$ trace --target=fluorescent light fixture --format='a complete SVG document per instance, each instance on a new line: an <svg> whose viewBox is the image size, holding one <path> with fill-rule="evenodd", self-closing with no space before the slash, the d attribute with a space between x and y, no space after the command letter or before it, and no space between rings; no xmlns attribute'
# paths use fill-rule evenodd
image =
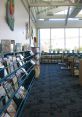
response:
<svg viewBox="0 0 82 117"><path fill-rule="evenodd" d="M44 19L43 19L39 19L37 20L44 21Z"/></svg>
<svg viewBox="0 0 82 117"><path fill-rule="evenodd" d="M48 0L41 0L44 1L50 1Z"/></svg>
<svg viewBox="0 0 82 117"><path fill-rule="evenodd" d="M57 12L58 13L54 13L54 15L66 15L68 10L66 8L65 10Z"/></svg>
<svg viewBox="0 0 82 117"><path fill-rule="evenodd" d="M75 21L75 20L79 20L79 18L68 18L68 20Z"/></svg>
<svg viewBox="0 0 82 117"><path fill-rule="evenodd" d="M66 19L49 19L49 21L64 21Z"/></svg>
<svg viewBox="0 0 82 117"><path fill-rule="evenodd" d="M57 2L61 2L65 0L52 0L53 1ZM44 1L49 1L50 3L51 0L41 0Z"/></svg>

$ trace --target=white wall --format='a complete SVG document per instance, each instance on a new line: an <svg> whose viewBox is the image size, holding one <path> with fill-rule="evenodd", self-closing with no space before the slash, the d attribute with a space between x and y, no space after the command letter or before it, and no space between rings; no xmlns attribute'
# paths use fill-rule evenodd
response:
<svg viewBox="0 0 82 117"><path fill-rule="evenodd" d="M5 20L5 1L7 0L0 0L0 40L5 39L15 40L16 43L23 43L21 44L27 43L30 41L26 40L25 25L26 22L28 22L28 14L23 5L21 1L22 0L15 0L15 24L14 31L11 31L8 26Z"/></svg>

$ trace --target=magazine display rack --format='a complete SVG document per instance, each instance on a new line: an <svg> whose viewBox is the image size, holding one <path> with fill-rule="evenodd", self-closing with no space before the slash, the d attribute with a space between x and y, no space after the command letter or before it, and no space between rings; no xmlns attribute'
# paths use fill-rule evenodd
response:
<svg viewBox="0 0 82 117"><path fill-rule="evenodd" d="M22 110L24 106L26 100L29 95L29 92L35 79L35 72L34 67L35 69L35 63L34 59L33 59L36 54L32 53L32 51L24 51L26 52L22 52L8 53L6 54L1 57L0 58L0 117L6 117L4 116L11 117L20 117Z"/></svg>

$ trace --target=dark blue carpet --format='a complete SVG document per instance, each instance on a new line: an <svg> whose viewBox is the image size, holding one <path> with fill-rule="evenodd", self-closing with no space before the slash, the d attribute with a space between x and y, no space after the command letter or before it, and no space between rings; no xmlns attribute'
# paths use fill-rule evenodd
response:
<svg viewBox="0 0 82 117"><path fill-rule="evenodd" d="M82 117L82 87L80 87L79 82L79 78L73 77L71 75L68 70L61 70L61 65L55 64L42 64L41 67L41 75L39 80L35 81L35 82L30 93L29 99L28 100L23 111L24 111L23 116L24 117Z"/></svg>

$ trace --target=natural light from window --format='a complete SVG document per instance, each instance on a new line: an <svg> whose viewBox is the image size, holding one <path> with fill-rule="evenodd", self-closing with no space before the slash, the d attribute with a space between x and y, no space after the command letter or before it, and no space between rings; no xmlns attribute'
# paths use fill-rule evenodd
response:
<svg viewBox="0 0 82 117"><path fill-rule="evenodd" d="M59 28L55 29L40 29L40 40L41 48L40 46L41 50L42 51L49 52L50 49L54 51L55 50L59 50L57 49L62 50L70 50L70 51L74 50L78 50L78 49L82 50L82 28L64 28L66 29L62 28Z"/></svg>

